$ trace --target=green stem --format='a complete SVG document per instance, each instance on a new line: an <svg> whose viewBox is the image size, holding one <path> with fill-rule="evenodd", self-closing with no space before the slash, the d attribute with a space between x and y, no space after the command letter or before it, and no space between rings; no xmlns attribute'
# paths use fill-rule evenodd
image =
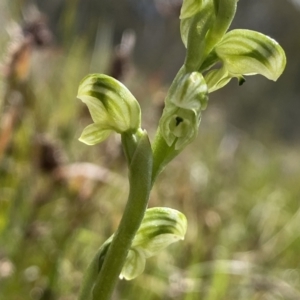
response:
<svg viewBox="0 0 300 300"><path fill-rule="evenodd" d="M153 185L157 177L168 163L176 156L178 155L180 151L176 151L173 146L168 146L165 140L158 129L153 144L153 160L152 181L152 185ZM176 139L174 143L175 145L176 141Z"/></svg>
<svg viewBox="0 0 300 300"><path fill-rule="evenodd" d="M121 221L118 229L114 235L112 242L105 257L101 270L97 277L92 294L94 300L107 300L111 297L113 290L123 266L133 239L143 219L148 203L149 195L151 187L152 161L152 152L150 143L147 134L144 132L139 138L136 145L136 150L132 158L129 168L130 173L129 174L130 190L127 204ZM127 139L130 144L130 140L134 143L134 139Z"/></svg>
<svg viewBox="0 0 300 300"><path fill-rule="evenodd" d="M131 162L136 150L137 145L137 141L138 141L140 137L144 135L144 132L141 128L134 133L130 132L126 132L122 133L121 137L124 153L129 166Z"/></svg>
<svg viewBox="0 0 300 300"><path fill-rule="evenodd" d="M127 256L129 249L137 231L141 225L145 212L147 208L150 191L157 176L168 162L178 155L179 151L175 151L173 146L169 147L161 135L158 130L153 147L155 157L153 162L152 148L147 135L145 131L139 130L135 133L126 132L122 134L122 143L127 161L128 161L130 174L129 173L130 191L126 207L124 213L117 231L99 250L87 270L81 290L79 300L106 300L110 299ZM175 91L179 80L187 72L184 65L179 71L174 80L171 86L167 97L171 97Z"/></svg>

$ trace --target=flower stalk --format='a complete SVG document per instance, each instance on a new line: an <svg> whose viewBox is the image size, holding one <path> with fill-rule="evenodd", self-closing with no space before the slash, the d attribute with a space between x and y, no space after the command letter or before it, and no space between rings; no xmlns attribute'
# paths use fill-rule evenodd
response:
<svg viewBox="0 0 300 300"><path fill-rule="evenodd" d="M114 235L112 242L108 250L103 264L95 282L93 290L93 299L99 299L103 300L110 299L114 287L118 279L127 256L130 247L135 235L139 228L143 219L148 203L151 186L152 164L152 152L150 143L147 134L144 132L135 145L131 145L136 147L129 167L129 175L130 191L125 210L117 231ZM130 138L129 145L132 141Z"/></svg>

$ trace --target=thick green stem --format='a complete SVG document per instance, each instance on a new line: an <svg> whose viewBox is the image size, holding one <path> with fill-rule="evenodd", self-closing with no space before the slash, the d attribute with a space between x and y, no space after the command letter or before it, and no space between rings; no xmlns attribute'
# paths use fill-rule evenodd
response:
<svg viewBox="0 0 300 300"><path fill-rule="evenodd" d="M114 236L106 256L100 272L96 280L92 294L93 294L93 300L107 300L111 297L113 290L123 266L133 239L142 221L147 207L151 185L152 163L152 153L151 146L146 133L145 133L139 137L136 146L136 150L130 163L129 170L130 191L127 204L121 221L118 229ZM133 139L128 139L129 142L135 140Z"/></svg>
<svg viewBox="0 0 300 300"><path fill-rule="evenodd" d="M152 181L152 185L153 185L157 177L164 168L168 162L170 162L174 157L178 155L180 151L176 151L173 146L169 147L158 129L153 144L153 162ZM174 143L175 144L176 140Z"/></svg>

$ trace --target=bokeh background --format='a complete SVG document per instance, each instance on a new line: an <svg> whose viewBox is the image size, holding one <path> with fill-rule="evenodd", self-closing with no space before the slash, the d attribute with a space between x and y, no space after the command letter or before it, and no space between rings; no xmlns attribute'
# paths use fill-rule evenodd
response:
<svg viewBox="0 0 300 300"><path fill-rule="evenodd" d="M163 106L163 101L170 83L183 62L185 51L180 39L178 18L181 4L181 0L84 0L20 1L1 0L0 5L0 59L1 63L0 104L0 300L71 300L76 299L84 271L96 250L117 228L126 201L127 185L127 169L118 137L114 136L101 145L89 147L77 141L82 131L91 121L86 108L76 97L79 82L87 73L96 72L110 74L125 83L142 105L143 125L153 138ZM257 300L300 300L300 144L300 0L240 0L232 28L245 28L260 31L276 39L286 51L288 64L284 73L275 84L260 76L248 77L246 83L240 88L234 80L224 88L210 95L209 105L203 116L198 139L170 164L159 178L151 195L150 206L168 206L179 210L187 216L189 226L185 240L170 247L157 256L148 260L145 272L132 282L120 281L115 292L114 299Z"/></svg>

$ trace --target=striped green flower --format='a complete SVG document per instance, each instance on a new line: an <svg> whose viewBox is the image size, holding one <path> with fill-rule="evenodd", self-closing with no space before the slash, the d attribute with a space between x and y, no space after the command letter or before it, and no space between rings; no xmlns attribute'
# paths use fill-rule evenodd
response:
<svg viewBox="0 0 300 300"><path fill-rule="evenodd" d="M235 77L241 80L244 75L251 75L260 74L271 80L276 81L283 71L286 64L286 59L284 51L278 43L273 39L260 33L254 31L238 29L229 32L225 35L221 42L216 45L214 49L213 54L223 65L221 69L215 69L209 72L204 76L210 92L217 90L227 84L231 79Z"/></svg>
<svg viewBox="0 0 300 300"><path fill-rule="evenodd" d="M190 71L195 71L200 69L203 62L217 43L221 40L231 24L235 14L238 0L184 0L183 3L180 16L181 21L180 26L182 40L187 50L185 65Z"/></svg>
<svg viewBox="0 0 300 300"><path fill-rule="evenodd" d="M197 135L201 117L201 110L206 109L208 98L207 96L208 92L207 86L203 77L199 72L192 72L182 76L182 77L178 82L172 93L167 97L165 107L159 124L161 133L163 136L166 142L170 148L174 143L175 150L181 150L194 139Z"/></svg>
<svg viewBox="0 0 300 300"><path fill-rule="evenodd" d="M122 83L111 77L103 74L90 74L84 78L80 84L77 97L83 101L87 105L94 123L85 128L79 140L89 145L93 145L101 142L104 140L114 131L118 133L131 132L135 132L140 128L141 122L141 113L139 104L135 98L131 93Z"/></svg>
<svg viewBox="0 0 300 300"><path fill-rule="evenodd" d="M129 280L133 279L142 273L145 267L146 259L155 255L169 245L177 241L184 239L187 227L187 221L185 216L179 211L169 208L156 207L154 208L147 209L142 223L134 239L130 249L125 263L121 272L120 277Z"/></svg>

